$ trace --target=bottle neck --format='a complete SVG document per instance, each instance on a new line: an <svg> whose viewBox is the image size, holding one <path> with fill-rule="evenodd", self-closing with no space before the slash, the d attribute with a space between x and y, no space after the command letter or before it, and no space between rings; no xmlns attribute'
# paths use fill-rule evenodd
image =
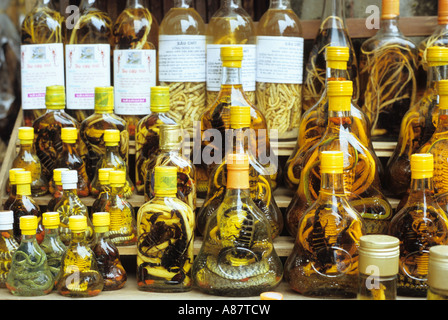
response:
<svg viewBox="0 0 448 320"><path fill-rule="evenodd" d="M21 143L20 146L20 151L22 154L25 153L33 153L34 149L33 144L31 143Z"/></svg>
<svg viewBox="0 0 448 320"><path fill-rule="evenodd" d="M435 66L433 66L429 67L428 72L428 77L427 88L430 89L436 90L437 88L437 82L441 80L448 80L448 63L447 65Z"/></svg>
<svg viewBox="0 0 448 320"><path fill-rule="evenodd" d="M352 121L351 111L329 111L328 119L328 128L329 132L338 132L344 130L346 131L351 129Z"/></svg>
<svg viewBox="0 0 448 320"><path fill-rule="evenodd" d="M121 185L113 185L115 184L111 185L110 193L112 197L118 197L122 198L123 187L125 186Z"/></svg>
<svg viewBox="0 0 448 320"><path fill-rule="evenodd" d="M394 18L382 18L381 21L381 26L378 34L398 35L401 35L401 32L399 28L399 17L397 16Z"/></svg>
<svg viewBox="0 0 448 320"><path fill-rule="evenodd" d="M241 0L221 0L221 8L231 8L236 9L241 7L242 6L241 3L242 3Z"/></svg>
<svg viewBox="0 0 448 320"><path fill-rule="evenodd" d="M106 154L119 154L119 148L118 144L114 145L106 145Z"/></svg>
<svg viewBox="0 0 448 320"><path fill-rule="evenodd" d="M73 186L69 186L71 187L65 187L63 188L63 192L62 197L67 198L67 199L73 197L77 197L77 187L73 188Z"/></svg>
<svg viewBox="0 0 448 320"><path fill-rule="evenodd" d="M291 7L290 0L271 0L270 3L270 9L286 10L291 9Z"/></svg>
<svg viewBox="0 0 448 320"><path fill-rule="evenodd" d="M127 0L126 8L130 8L137 9L146 8L145 1L146 0Z"/></svg>
<svg viewBox="0 0 448 320"><path fill-rule="evenodd" d="M107 240L108 236L109 228L108 226L95 226L94 228L95 236L97 241L103 241Z"/></svg>
<svg viewBox="0 0 448 320"><path fill-rule="evenodd" d="M232 143L226 151L226 155L231 153L236 154L243 154L248 152L249 148L249 144L251 131L250 128L246 127L247 128L242 128L230 130L229 132L232 132L232 138L231 143Z"/></svg>
<svg viewBox="0 0 448 320"><path fill-rule="evenodd" d="M182 8L186 9L190 8L192 4L192 0L175 0L174 3L174 7L177 8Z"/></svg>
<svg viewBox="0 0 448 320"><path fill-rule="evenodd" d="M345 195L343 173L322 173L321 176L321 184L320 193L321 197L326 197L336 195L341 196Z"/></svg>
<svg viewBox="0 0 448 320"><path fill-rule="evenodd" d="M36 4L37 7L51 7L52 5L51 0L38 0Z"/></svg>
<svg viewBox="0 0 448 320"><path fill-rule="evenodd" d="M345 25L346 25L345 21L344 0L325 0L323 9L322 18L322 22L326 22L321 25L321 29L325 30L326 29L345 29Z"/></svg>
<svg viewBox="0 0 448 320"><path fill-rule="evenodd" d="M327 82L330 81L342 81L351 80L350 78L349 71L348 73L347 69L339 69L328 67L327 70Z"/></svg>
<svg viewBox="0 0 448 320"><path fill-rule="evenodd" d="M82 0L81 4L80 6L81 10L85 10L91 8L95 8L99 10L100 10L100 6L98 1L96 0Z"/></svg>
<svg viewBox="0 0 448 320"><path fill-rule="evenodd" d="M77 154L77 150L76 143L71 143L63 142L63 152L70 154L78 155Z"/></svg>
<svg viewBox="0 0 448 320"><path fill-rule="evenodd" d="M22 231L21 240L21 244L28 243L33 243L36 239L36 235L35 233L30 235L26 234L22 234L24 233Z"/></svg>
<svg viewBox="0 0 448 320"><path fill-rule="evenodd" d="M430 198L434 198L434 190L433 179L434 178L431 177L427 178L418 178L420 179L412 178L411 181L411 186L409 196L409 200L407 201L420 200Z"/></svg>
<svg viewBox="0 0 448 320"><path fill-rule="evenodd" d="M221 84L224 86L242 86L242 70L241 68L237 68L223 67L222 69L222 73Z"/></svg>
<svg viewBox="0 0 448 320"><path fill-rule="evenodd" d="M438 115L438 122L436 132L439 133L448 132L448 109L443 108L439 108ZM447 108L448 106L448 105L446 106Z"/></svg>
<svg viewBox="0 0 448 320"><path fill-rule="evenodd" d="M86 241L86 234L85 230L83 231L71 231L71 243L72 245L76 244L76 245L80 244L84 244Z"/></svg>
<svg viewBox="0 0 448 320"><path fill-rule="evenodd" d="M57 238L59 235L57 226L56 228L52 228L44 227L45 229L45 237L48 238Z"/></svg>

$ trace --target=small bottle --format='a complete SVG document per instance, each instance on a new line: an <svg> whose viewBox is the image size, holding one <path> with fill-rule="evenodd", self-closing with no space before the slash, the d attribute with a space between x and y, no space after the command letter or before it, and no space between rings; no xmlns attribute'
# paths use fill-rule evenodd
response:
<svg viewBox="0 0 448 320"><path fill-rule="evenodd" d="M98 179L101 186L101 190L97 197L92 205L91 212L92 213L101 212L103 207L110 198L111 189L109 180L109 176L110 172L114 170L113 168L102 168L98 170Z"/></svg>
<svg viewBox="0 0 448 320"><path fill-rule="evenodd" d="M104 281L104 286L103 290L106 291L118 290L124 287L127 280L127 274L120 260L119 252L116 246L112 242L109 237L110 214L107 212L98 212L93 214L92 222L94 226L95 234L95 240L92 246L92 250L94 253L97 261L98 267Z"/></svg>
<svg viewBox="0 0 448 320"><path fill-rule="evenodd" d="M86 216L71 216L69 220L69 225L71 237L70 243L63 258L60 276L57 281L56 288L60 295L68 297L92 297L100 294L104 286L104 282L101 274L99 270L95 255L89 245L87 238L88 222Z"/></svg>
<svg viewBox="0 0 448 320"><path fill-rule="evenodd" d="M48 181L44 175L42 171L42 165L40 160L36 154L33 142L35 137L34 133L34 129L31 127L21 127L19 129L18 138L20 142L20 149L17 155L12 164L12 168L23 168L31 173L32 177L31 191L33 197L39 197L45 195L48 191Z"/></svg>
<svg viewBox="0 0 448 320"><path fill-rule="evenodd" d="M427 300L448 300L448 245L440 245L438 246L431 247L429 255L428 280L427 278L428 287Z"/></svg>
<svg viewBox="0 0 448 320"><path fill-rule="evenodd" d="M53 290L54 284L54 279L49 267L48 267L46 254L39 246L36 239L36 230L38 226L38 221L36 216L23 216L20 218L21 242L19 247L14 254L12 260L11 268L7 278L6 285L10 292L16 296L41 296L49 294Z"/></svg>
<svg viewBox="0 0 448 320"><path fill-rule="evenodd" d="M16 198L17 194L17 188L16 184L15 173L18 171L25 171L25 169L23 168L15 168L9 170L9 190L7 190L7 194L8 192L9 194L8 198L3 205L4 210L9 210L10 207L14 202Z"/></svg>
<svg viewBox="0 0 448 320"><path fill-rule="evenodd" d="M58 279L61 268L62 260L64 253L65 255L66 247L62 242L60 238L58 229L60 224L60 218L58 212L47 212L43 214L42 223L45 230L45 234L43 242L40 245L47 257L47 262L54 279Z"/></svg>
<svg viewBox="0 0 448 320"><path fill-rule="evenodd" d="M62 197L63 192L62 181L62 172L65 171L69 171L69 169L65 168L58 168L53 170L53 179L51 184L50 185L50 191L53 195L52 199L48 202L47 209L48 212L53 212L57 204L58 204Z"/></svg>
<svg viewBox="0 0 448 320"><path fill-rule="evenodd" d="M6 288L6 284L7 276L9 272L11 267L12 259L13 255L19 246L13 235L13 225L14 217L12 211L4 211L0 213L0 288Z"/></svg>
<svg viewBox="0 0 448 320"><path fill-rule="evenodd" d="M192 290L192 267L194 256L193 246L194 240L195 217L191 208L176 197L177 189L177 167L155 167L155 197L141 207L137 215L138 237L137 250L137 282L139 290L159 292L183 292Z"/></svg>
<svg viewBox="0 0 448 320"><path fill-rule="evenodd" d="M358 300L396 300L397 290L397 275L399 271L399 241L397 238L385 235L367 235L360 238L359 259Z"/></svg>

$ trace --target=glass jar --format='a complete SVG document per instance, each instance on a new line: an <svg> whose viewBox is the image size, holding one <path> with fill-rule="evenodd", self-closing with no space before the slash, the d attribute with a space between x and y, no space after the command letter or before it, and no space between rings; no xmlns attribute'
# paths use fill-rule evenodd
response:
<svg viewBox="0 0 448 320"><path fill-rule="evenodd" d="M60 222L59 212L47 212L43 214L42 222L45 232L44 238L40 246L46 254L47 258L47 263L50 270L55 280L58 279L61 269L62 260L66 250L66 246L62 242L59 236L59 232L58 230Z"/></svg>
<svg viewBox="0 0 448 320"><path fill-rule="evenodd" d="M1 263L0 272L0 288L6 288L6 283L7 277L11 267L13 255L19 246L13 235L13 227L14 217L12 211L4 211L0 213L0 265Z"/></svg>

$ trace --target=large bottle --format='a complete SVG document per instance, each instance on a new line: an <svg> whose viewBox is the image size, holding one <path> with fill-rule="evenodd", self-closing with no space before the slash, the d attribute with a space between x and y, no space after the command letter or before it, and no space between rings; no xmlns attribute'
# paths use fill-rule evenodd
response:
<svg viewBox="0 0 448 320"><path fill-rule="evenodd" d="M48 212L53 212L56 205L58 204L62 197L63 192L62 181L62 173L63 171L67 171L70 169L66 168L56 168L58 169L54 169L53 174L52 186L51 187L52 199L48 202L47 207L46 206Z"/></svg>
<svg viewBox="0 0 448 320"><path fill-rule="evenodd" d="M320 160L321 184L318 198L313 206L305 212L297 225L298 230L293 251L289 256L285 265L285 277L291 288L304 296L325 297L337 297L352 298L357 296L358 288L358 270L359 254L358 250L360 239L365 233L365 225L361 216L350 204L345 191L344 156L342 151L322 151L319 156Z"/></svg>
<svg viewBox="0 0 448 320"><path fill-rule="evenodd" d="M21 60L22 105L24 112L24 126L32 126L34 121L45 112L45 94L47 86L58 85L65 86L64 69L64 38L63 25L64 19L62 15L54 9L51 0L38 0L35 7L27 14L22 23Z"/></svg>
<svg viewBox="0 0 448 320"><path fill-rule="evenodd" d="M109 180L110 172L114 170L113 168L103 168L98 170L98 177L99 183L101 186L101 188L98 195L92 205L90 215L90 217L92 213L101 212L106 202L110 199L110 195L111 189Z"/></svg>
<svg viewBox="0 0 448 320"><path fill-rule="evenodd" d="M271 0L269 9L261 18L257 30L257 89L256 94L258 107L264 114L267 120L268 128L278 130L279 139L293 139L297 137L302 109L303 59L304 42L301 23L298 17L291 8L290 0Z"/></svg>
<svg viewBox="0 0 448 320"><path fill-rule="evenodd" d="M156 86L157 82L157 54L159 26L157 21L147 7L144 0L127 0L125 9L121 13L116 20L113 28L114 54L114 65L115 113L125 119L128 125L130 138L134 140L136 127L139 120L150 113L150 92L149 88Z"/></svg>
<svg viewBox="0 0 448 320"><path fill-rule="evenodd" d="M174 5L165 16L160 26L159 37L159 80L162 86L169 86L171 95L171 108L169 115L191 135L193 132L194 122L199 121L201 115L204 111L206 107L206 27L202 18L199 14L192 6L192 0L175 0Z"/></svg>
<svg viewBox="0 0 448 320"><path fill-rule="evenodd" d="M361 48L360 65L360 84L361 90L360 105L369 118L372 125L372 138L377 139L388 139L397 140L400 129L400 124L405 114L415 102L417 87L416 75L417 61L417 49L415 44L401 33L398 23L400 8L399 0L383 0L382 5L381 27L377 34L363 43Z"/></svg>
<svg viewBox="0 0 448 320"><path fill-rule="evenodd" d="M9 170L9 183L8 187L7 192L9 195L6 201L4 202L3 207L4 210L9 210L10 207L14 202L17 196L17 191L16 176L16 172L19 171L25 171L25 169L23 168L14 168Z"/></svg>
<svg viewBox="0 0 448 320"><path fill-rule="evenodd" d="M1 265L0 272L0 288L6 288L6 283L7 277L11 267L13 255L19 246L13 235L13 225L14 219L12 211L4 211L0 213L0 261Z"/></svg>

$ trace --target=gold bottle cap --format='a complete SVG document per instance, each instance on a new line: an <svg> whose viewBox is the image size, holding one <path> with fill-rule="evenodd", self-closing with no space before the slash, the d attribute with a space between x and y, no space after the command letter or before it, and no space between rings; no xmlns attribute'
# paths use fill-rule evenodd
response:
<svg viewBox="0 0 448 320"><path fill-rule="evenodd" d="M176 149L177 148L181 145L183 140L182 133L182 128L181 126L177 124L173 125L167 124L163 124L161 125L160 126L160 145L161 149L168 150Z"/></svg>
<svg viewBox="0 0 448 320"><path fill-rule="evenodd" d="M448 48L446 47L437 46L433 46L428 48L427 47L426 55L426 59L429 66L432 67L443 66L448 64Z"/></svg>
<svg viewBox="0 0 448 320"><path fill-rule="evenodd" d="M97 212L92 215L92 223L94 227L108 227L110 224L110 213L108 212Z"/></svg>
<svg viewBox="0 0 448 320"><path fill-rule="evenodd" d="M283 294L278 292L265 292L260 294L260 298L262 301L275 300L283 300Z"/></svg>
<svg viewBox="0 0 448 320"><path fill-rule="evenodd" d="M45 228L52 229L58 228L60 223L60 217L58 212L47 212L42 215L42 223Z"/></svg>
<svg viewBox="0 0 448 320"><path fill-rule="evenodd" d="M177 175L178 169L175 167L165 167L159 166L154 169L154 191L156 195L163 196L175 196L177 192Z"/></svg>
<svg viewBox="0 0 448 320"><path fill-rule="evenodd" d="M36 216L32 216L30 215L28 216L24 216L20 217L20 221L19 224L23 235L32 235L36 234L36 232L38 225L38 221Z"/></svg>
<svg viewBox="0 0 448 320"><path fill-rule="evenodd" d="M385 235L367 235L360 238L359 257L359 271L361 274L385 277L398 275L399 267L399 260L400 252L399 248L400 242L396 237Z"/></svg>
<svg viewBox="0 0 448 320"><path fill-rule="evenodd" d="M104 130L104 141L106 146L118 146L121 138L121 134L119 130L111 129L107 129L109 130Z"/></svg>
<svg viewBox="0 0 448 320"><path fill-rule="evenodd" d="M241 68L244 55L243 51L243 47L239 46L226 46L221 48L221 58L223 67L230 68Z"/></svg>
<svg viewBox="0 0 448 320"><path fill-rule="evenodd" d="M126 172L121 170L114 170L109 172L109 184L112 186L123 186L126 182Z"/></svg>
<svg viewBox="0 0 448 320"><path fill-rule="evenodd" d="M230 109L230 128L235 129L250 128L251 124L251 110L250 106L231 106Z"/></svg>
<svg viewBox="0 0 448 320"><path fill-rule="evenodd" d="M440 25L444 25L448 24L448 0L439 0L438 3L438 24Z"/></svg>
<svg viewBox="0 0 448 320"><path fill-rule="evenodd" d="M16 183L16 172L22 172L26 170L23 168L14 168L9 170L9 180L11 185L15 185Z"/></svg>
<svg viewBox="0 0 448 320"><path fill-rule="evenodd" d="M321 173L332 174L343 174L344 162L343 152L341 151L324 151L320 153L320 162L321 160L320 171Z"/></svg>
<svg viewBox="0 0 448 320"><path fill-rule="evenodd" d="M227 179L227 188L232 189L249 189L249 158L247 154L228 154L226 161L228 174Z"/></svg>
<svg viewBox="0 0 448 320"><path fill-rule="evenodd" d="M151 88L151 112L156 113L162 113L169 112L170 108L170 90L168 86L157 86Z"/></svg>
<svg viewBox="0 0 448 320"><path fill-rule="evenodd" d="M413 154L411 157L411 173L412 179L419 179L432 178L434 169L434 159L433 154L429 153L424 154Z"/></svg>
<svg viewBox="0 0 448 320"><path fill-rule="evenodd" d="M34 137L34 128L32 127L20 127L18 133L18 139L20 140L20 144L28 145L33 143Z"/></svg>
<svg viewBox="0 0 448 320"><path fill-rule="evenodd" d="M66 127L61 129L61 140L65 143L71 144L75 144L78 139L78 132L77 128L70 127Z"/></svg>
<svg viewBox="0 0 448 320"><path fill-rule="evenodd" d="M112 87L98 87L96 88L95 89L95 102L94 109L95 107L95 112L102 113L112 113L114 110L114 88Z"/></svg>
<svg viewBox="0 0 448 320"><path fill-rule="evenodd" d="M438 92L439 96L439 109L446 110L448 109L448 80L439 80L437 83Z"/></svg>
<svg viewBox="0 0 448 320"><path fill-rule="evenodd" d="M327 85L327 93L329 101L329 111L340 112L345 112L351 110L351 102L353 94L353 81L329 81Z"/></svg>
<svg viewBox="0 0 448 320"><path fill-rule="evenodd" d="M56 185L62 185L62 172L67 171L69 171L69 169L65 168L58 168L53 170L53 179Z"/></svg>
<svg viewBox="0 0 448 320"><path fill-rule="evenodd" d="M110 172L114 170L113 168L102 168L98 170L98 177L99 181L103 184L109 183L109 180Z"/></svg>
<svg viewBox="0 0 448 320"><path fill-rule="evenodd" d="M77 215L75 216L70 216L69 219L69 229L74 232L82 232L86 230L87 228L87 220L86 216Z"/></svg>
<svg viewBox="0 0 448 320"><path fill-rule="evenodd" d="M400 14L400 0L383 0L382 3L382 14L381 18L384 19L393 19L397 18Z"/></svg>
<svg viewBox="0 0 448 320"><path fill-rule="evenodd" d="M328 68L340 70L347 70L347 64L349 60L350 56L350 51L349 47L341 47L337 46L335 47L328 47L326 50L326 59Z"/></svg>
<svg viewBox="0 0 448 320"><path fill-rule="evenodd" d="M439 290L448 290L448 245L438 245L430 248L429 259L429 263L428 276L427 283L429 287L435 288Z"/></svg>
<svg viewBox="0 0 448 320"><path fill-rule="evenodd" d="M64 100L66 99L65 88L64 86L50 86L46 88L46 94L45 98L46 104L47 109L54 110L60 110L65 108L66 101Z"/></svg>
<svg viewBox="0 0 448 320"><path fill-rule="evenodd" d="M16 185L22 185L31 184L32 180L32 176L30 171L19 171L15 173L15 177Z"/></svg>

